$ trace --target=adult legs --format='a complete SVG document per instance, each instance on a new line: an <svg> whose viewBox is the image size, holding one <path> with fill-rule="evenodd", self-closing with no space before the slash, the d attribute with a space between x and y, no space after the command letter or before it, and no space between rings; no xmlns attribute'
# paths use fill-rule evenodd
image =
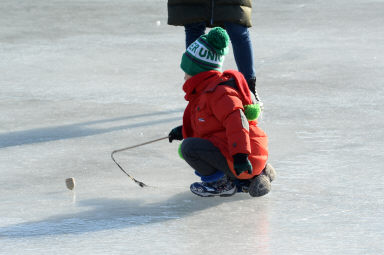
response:
<svg viewBox="0 0 384 255"><path fill-rule="evenodd" d="M206 26L207 25L203 22L201 23L196 23L188 24L184 25L185 30L186 48L188 48L188 46L200 37L200 36L205 34Z"/></svg>
<svg viewBox="0 0 384 255"><path fill-rule="evenodd" d="M231 41L235 59L238 69L244 76L246 80L256 77L256 73L254 63L254 56L252 44L248 28L239 24L233 23L229 23L225 23L225 28L229 36Z"/></svg>
<svg viewBox="0 0 384 255"><path fill-rule="evenodd" d="M254 62L254 56L252 44L248 28L239 24L226 22L225 24L225 28L231 40L234 56L238 69L244 76L247 81L249 89L252 91L255 96L255 99L261 104L258 94L256 90L256 74Z"/></svg>

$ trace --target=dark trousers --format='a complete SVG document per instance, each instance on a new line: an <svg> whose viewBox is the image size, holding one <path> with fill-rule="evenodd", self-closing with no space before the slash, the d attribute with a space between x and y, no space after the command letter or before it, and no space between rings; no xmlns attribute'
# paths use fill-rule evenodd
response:
<svg viewBox="0 0 384 255"><path fill-rule="evenodd" d="M232 177L233 175L227 163L227 161L218 148L209 141L205 139L199 138L185 138L181 146L181 152L186 162L198 173L202 176L208 176L214 174L218 171L220 171L229 176Z"/></svg>
<svg viewBox="0 0 384 255"><path fill-rule="evenodd" d="M235 23L231 23L227 22L224 27L229 35L232 45L234 56L238 69L244 76L246 80L256 77L256 73L254 63L254 55L252 45L248 28L244 26ZM206 23L194 23L185 25L186 43L186 47L187 47L205 33L206 27Z"/></svg>

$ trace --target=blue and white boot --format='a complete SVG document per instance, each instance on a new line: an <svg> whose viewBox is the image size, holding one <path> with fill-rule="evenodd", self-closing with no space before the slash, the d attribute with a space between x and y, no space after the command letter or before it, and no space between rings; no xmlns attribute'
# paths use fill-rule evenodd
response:
<svg viewBox="0 0 384 255"><path fill-rule="evenodd" d="M197 182L193 183L190 187L191 192L199 196L204 197L221 196L223 197L235 195L237 188L234 181L230 180L227 176L220 172L216 172L215 174L208 176L202 176L197 173L196 174L200 176L203 182Z"/></svg>

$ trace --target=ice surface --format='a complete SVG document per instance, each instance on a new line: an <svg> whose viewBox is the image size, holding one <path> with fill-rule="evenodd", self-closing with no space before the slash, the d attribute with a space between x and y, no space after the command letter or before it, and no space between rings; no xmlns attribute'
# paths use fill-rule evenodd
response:
<svg viewBox="0 0 384 255"><path fill-rule="evenodd" d="M180 124L185 103L181 88L183 77L179 64L184 45L184 28L167 26L166 0L85 0L49 1L1 0L0 5L0 195L0 254L364 254L384 254L384 180L383 176L384 132L384 43L384 2L379 0L301 1L265 0L254 2L252 36L256 57L259 92L265 104L265 111L260 125L270 136L270 161L279 173L272 185L272 192L265 197L253 198L241 193L229 198L199 198L189 192L189 184L197 180L192 171L177 155L177 143L160 142L116 154L116 158L132 176L152 186L144 189L135 184L117 168L110 158L110 151L165 136L171 128ZM64 180L74 176L77 185L74 191L67 191ZM236 69L233 57L230 53L225 62L225 69Z"/></svg>

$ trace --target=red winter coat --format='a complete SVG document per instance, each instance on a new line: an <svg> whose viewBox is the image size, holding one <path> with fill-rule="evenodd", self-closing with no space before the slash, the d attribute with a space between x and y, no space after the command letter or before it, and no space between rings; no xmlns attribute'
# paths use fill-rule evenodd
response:
<svg viewBox="0 0 384 255"><path fill-rule="evenodd" d="M242 75L236 71L230 70L223 73L216 71L208 71L200 73L187 80L182 88L186 92L185 99L189 102L184 112L183 119L183 138L196 137L206 139L212 142L222 153L226 157L231 170L236 177L240 179L248 179L261 173L265 166L268 158L267 137L265 133L257 126L257 121L248 121L242 111L244 111L243 104L246 97L250 97L250 93L246 81ZM233 168L233 161L232 156L238 153L249 154L249 159L253 167L253 171L252 176L245 171L238 176ZM235 78L237 89L224 85L218 85L231 77Z"/></svg>

